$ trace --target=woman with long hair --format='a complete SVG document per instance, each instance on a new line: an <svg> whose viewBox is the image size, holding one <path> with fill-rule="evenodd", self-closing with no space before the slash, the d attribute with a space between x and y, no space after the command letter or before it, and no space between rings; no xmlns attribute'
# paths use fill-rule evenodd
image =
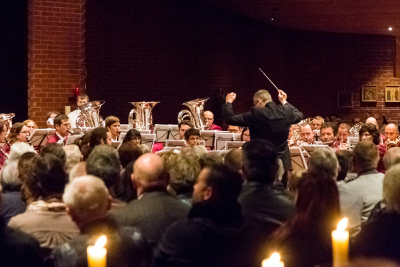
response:
<svg viewBox="0 0 400 267"><path fill-rule="evenodd" d="M11 146L12 145L17 141L22 142L28 143L28 138L30 131L29 133L29 128L22 123L15 123L11 128L9 135L7 136L7 140Z"/></svg>
<svg viewBox="0 0 400 267"><path fill-rule="evenodd" d="M283 261L286 267L312 267L316 265L332 262L332 255L331 232L337 225L341 218L338 189L334 180L329 176L322 174L305 173L300 179L298 185L296 199L296 206L294 216L278 229L272 236L272 248L280 253Z"/></svg>
<svg viewBox="0 0 400 267"><path fill-rule="evenodd" d="M132 129L130 129L126 134L125 139L124 137L123 143L130 142L139 146L142 142L141 134L138 130Z"/></svg>

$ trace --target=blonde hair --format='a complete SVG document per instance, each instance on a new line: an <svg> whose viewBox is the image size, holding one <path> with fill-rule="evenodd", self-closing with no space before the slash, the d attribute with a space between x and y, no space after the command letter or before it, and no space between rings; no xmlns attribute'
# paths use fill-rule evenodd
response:
<svg viewBox="0 0 400 267"><path fill-rule="evenodd" d="M26 126L28 126L28 123L33 122L34 124L34 129L38 129L38 127L36 123L35 122L35 121L29 119L24 121L23 120L23 125Z"/></svg>
<svg viewBox="0 0 400 267"><path fill-rule="evenodd" d="M386 171L385 176L383 182L383 198L387 206L388 211L394 211L398 214L400 214L400 194L397 192L400 192L400 164L394 164L390 169Z"/></svg>
<svg viewBox="0 0 400 267"><path fill-rule="evenodd" d="M270 94L267 90L262 89L260 90L259 90L255 93L253 99L255 104L257 102L255 101L259 99L263 102L268 102L272 101L272 98Z"/></svg>

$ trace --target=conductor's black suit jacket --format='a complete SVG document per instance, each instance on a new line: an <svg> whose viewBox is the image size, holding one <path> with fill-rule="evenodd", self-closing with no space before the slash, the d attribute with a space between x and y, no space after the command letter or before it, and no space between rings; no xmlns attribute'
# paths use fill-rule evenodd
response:
<svg viewBox="0 0 400 267"><path fill-rule="evenodd" d="M303 117L303 114L293 106L287 102L283 105L278 105L271 101L263 107L252 107L251 110L243 114L235 115L233 110L232 103L227 103L223 105L222 111L222 115L225 121L230 125L241 126L245 126L249 127L251 140L260 139L271 141L276 147L278 152L278 156L282 161L286 172L291 169L291 161L289 149L287 141L288 136L291 125L300 122Z"/></svg>

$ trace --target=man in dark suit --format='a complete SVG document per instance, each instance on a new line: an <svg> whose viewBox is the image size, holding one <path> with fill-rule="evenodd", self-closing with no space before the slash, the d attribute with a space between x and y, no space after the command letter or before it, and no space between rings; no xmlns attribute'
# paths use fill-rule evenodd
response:
<svg viewBox="0 0 400 267"><path fill-rule="evenodd" d="M59 114L61 115L57 115L54 119L54 128L56 129L56 133L52 136L49 138L48 143L57 143L63 145L63 146L67 144L68 135L68 131L72 128L69 121L69 117L63 114Z"/></svg>
<svg viewBox="0 0 400 267"><path fill-rule="evenodd" d="M153 244L157 244L165 230L174 222L186 218L190 207L186 204L168 194L166 190L168 182L168 177L163 165L162 159L155 154L147 153L138 158L134 165L134 172L132 175L132 180L137 191L138 199L132 201L125 207L111 211L111 215L121 226L135 226L142 229L144 236Z"/></svg>
<svg viewBox="0 0 400 267"><path fill-rule="evenodd" d="M290 126L301 121L303 114L293 106L286 101L288 95L281 90L279 90L278 98L282 105L278 105L273 102L271 96L267 90L260 90L255 93L253 99L255 106L249 111L243 114L235 115L232 105L233 102L236 98L236 93L231 93L226 96L226 102L222 108L222 115L227 124L249 127L252 140L258 139L269 140L274 144L278 152L278 156L282 161L286 172L291 169L291 159L287 140L289 133Z"/></svg>

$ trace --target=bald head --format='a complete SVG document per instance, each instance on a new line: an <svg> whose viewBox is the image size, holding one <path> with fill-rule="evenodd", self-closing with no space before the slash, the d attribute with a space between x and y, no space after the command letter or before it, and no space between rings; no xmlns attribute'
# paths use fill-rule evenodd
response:
<svg viewBox="0 0 400 267"><path fill-rule="evenodd" d="M136 161L134 165L134 171L132 177L136 183L136 187L148 187L156 185L158 186L167 184L167 181L163 165L162 158L154 154L148 153L139 157Z"/></svg>
<svg viewBox="0 0 400 267"><path fill-rule="evenodd" d="M368 124L372 124L376 126L378 130L378 126L377 121L374 117L369 117L366 121L365 123Z"/></svg>
<svg viewBox="0 0 400 267"><path fill-rule="evenodd" d="M212 112L210 111L205 111L204 113L204 117L206 124L206 125L210 127L214 120L214 116Z"/></svg>
<svg viewBox="0 0 400 267"><path fill-rule="evenodd" d="M386 124L385 131L385 138L386 140L395 141L399 133L398 132L398 128L395 124L391 123L387 125Z"/></svg>

